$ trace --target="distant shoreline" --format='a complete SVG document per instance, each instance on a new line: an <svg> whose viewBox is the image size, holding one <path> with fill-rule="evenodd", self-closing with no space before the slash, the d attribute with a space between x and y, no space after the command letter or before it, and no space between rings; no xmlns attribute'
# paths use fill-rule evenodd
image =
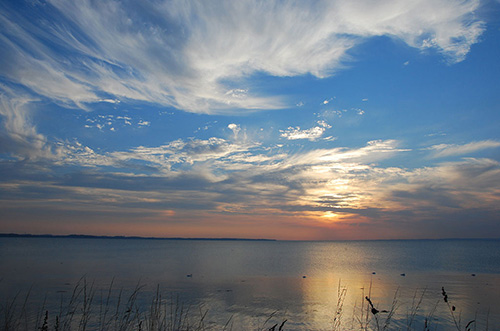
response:
<svg viewBox="0 0 500 331"><path fill-rule="evenodd" d="M357 239L349 240L287 240L269 239L247 238L199 238L177 237L153 237L131 236L108 236L104 235L100 236L96 235L71 234L67 235L39 234L29 234L7 233L0 233L0 238L58 238L81 239L117 239L140 240L161 240L184 241L240 241L265 242L288 241L322 242L337 241L345 242L346 241L426 241L469 240L500 240L500 238L434 238L412 239L367 239L355 240Z"/></svg>
<svg viewBox="0 0 500 331"><path fill-rule="evenodd" d="M210 241L277 241L276 239L272 239L232 238L195 238L173 237L152 237L130 236L109 236L87 235L77 234L63 235L41 234L28 234L6 233L0 233L0 237L15 238L59 238L82 239L121 239L144 240L187 240Z"/></svg>

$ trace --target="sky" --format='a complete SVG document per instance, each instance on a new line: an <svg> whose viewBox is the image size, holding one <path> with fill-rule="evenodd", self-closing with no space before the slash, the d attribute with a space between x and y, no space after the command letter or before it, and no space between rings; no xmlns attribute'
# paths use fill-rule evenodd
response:
<svg viewBox="0 0 500 331"><path fill-rule="evenodd" d="M408 239L431 238L500 238L500 0L456 0L202 1L172 0L4 0L0 2L0 233L113 235L206 238L269 238L290 240Z"/></svg>

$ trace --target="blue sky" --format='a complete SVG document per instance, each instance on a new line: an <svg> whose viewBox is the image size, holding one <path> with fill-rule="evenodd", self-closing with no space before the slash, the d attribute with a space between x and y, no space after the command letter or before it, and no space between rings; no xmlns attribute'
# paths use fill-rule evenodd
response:
<svg viewBox="0 0 500 331"><path fill-rule="evenodd" d="M74 1L59 0L5 1L0 4L0 232L205 237L273 238L298 240L474 237L500 237L500 19L499 1L391 0L289 2L275 1Z"/></svg>

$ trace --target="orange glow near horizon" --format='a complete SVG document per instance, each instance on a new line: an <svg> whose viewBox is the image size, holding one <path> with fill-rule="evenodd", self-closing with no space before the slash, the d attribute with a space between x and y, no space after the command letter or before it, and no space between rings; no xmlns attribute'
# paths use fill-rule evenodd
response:
<svg viewBox="0 0 500 331"><path fill-rule="evenodd" d="M369 218L350 213L341 213L333 211L306 211L282 213L276 210L270 209L254 210L252 214L220 213L209 213L201 211L191 211L167 209L158 211L136 211L132 213L122 213L120 217L115 215L109 216L105 213L90 218L79 215L68 217L62 213L45 214L41 213L35 218L26 215L22 223L18 221L20 214L11 219L4 218L2 232L63 235L72 234L122 236L207 238L253 238L287 240L348 240L371 239L392 239L404 237L404 234L398 232L393 229L384 228L382 224L373 225Z"/></svg>

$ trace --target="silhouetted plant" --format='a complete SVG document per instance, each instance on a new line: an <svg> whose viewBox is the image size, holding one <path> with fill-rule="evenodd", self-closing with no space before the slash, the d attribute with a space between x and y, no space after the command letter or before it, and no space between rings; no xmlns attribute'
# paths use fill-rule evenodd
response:
<svg viewBox="0 0 500 331"><path fill-rule="evenodd" d="M159 286L147 305L138 297L144 295L143 287L139 284L131 291L114 288L114 278L106 290L97 292L94 285L83 277L74 286L70 296L64 301L62 295L59 312L52 313L53 306L46 306L46 298L41 302L41 307L35 311L29 309L28 304L29 293L21 304L17 304L19 295L0 306L0 329L8 331L36 330L45 331L53 330L58 331L78 330L127 331L131 330L152 331L193 331L214 330L207 320L209 311L200 306L195 309L183 304L179 297L171 296L167 299L163 298ZM336 307L334 311L332 329L337 330L355 329L364 330L388 330L395 323L402 323L401 319L394 320L395 314L399 307L399 288L395 293L391 307L386 309L381 309L387 303L379 303L372 295L371 281L367 294L364 289L361 304L361 310L356 310L356 303L354 307L352 323L351 327L342 325L345 309L344 305L347 290L339 281ZM442 286L439 300L427 310L427 315L419 314L424 296L428 294L427 288L418 293L416 290L407 313L406 330L420 329L425 331L436 330L437 326L432 324L437 320L434 315L439 302L445 302L450 313L453 327L458 330L471 331L476 328L477 317L470 320L462 327L460 321L460 309L453 304L452 296ZM277 310L267 316L267 318L259 329L263 331L285 331L285 327L290 318L276 321ZM232 315L223 326L219 326L217 330L232 330L233 322ZM486 331L488 328L488 315L486 319ZM423 323L419 328L417 322ZM402 329L401 324L396 329ZM358 325L353 324L357 319Z"/></svg>
<svg viewBox="0 0 500 331"><path fill-rule="evenodd" d="M456 308L455 306L450 304L449 299L447 293L444 288L443 286L442 289L442 294L444 302L447 304L455 326L457 330L461 331L460 314L459 315L458 322L455 314ZM470 320L467 324L465 328L466 331L470 331L470 328L469 328L471 324L475 323L475 320Z"/></svg>

